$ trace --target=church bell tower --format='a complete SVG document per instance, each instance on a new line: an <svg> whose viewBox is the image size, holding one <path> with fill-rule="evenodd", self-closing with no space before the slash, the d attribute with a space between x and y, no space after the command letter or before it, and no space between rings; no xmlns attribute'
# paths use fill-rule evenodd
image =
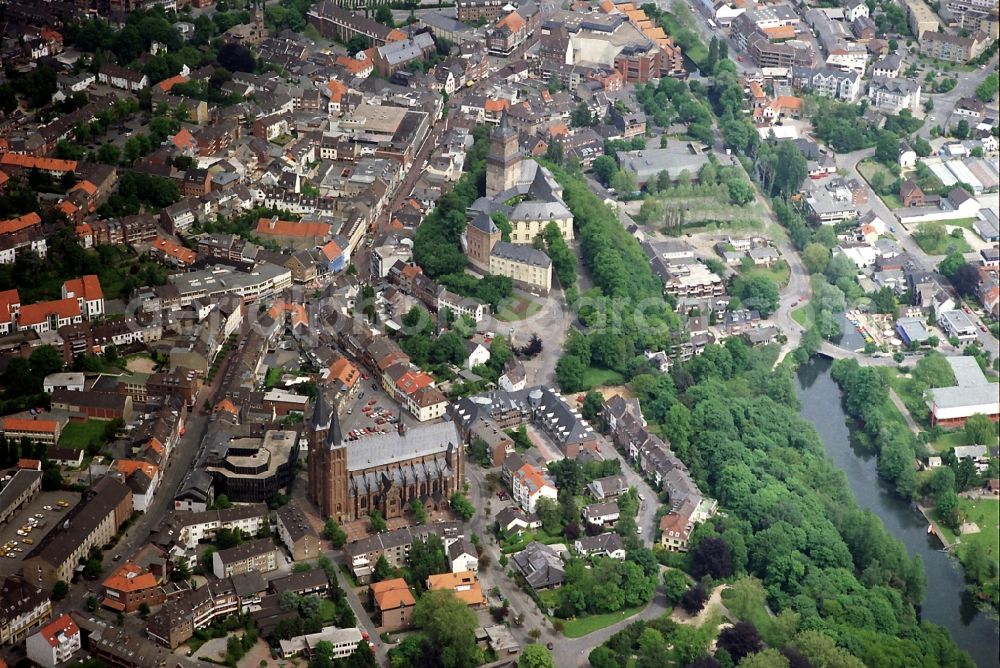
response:
<svg viewBox="0 0 1000 668"><path fill-rule="evenodd" d="M348 491L347 449L342 440L336 405L328 400L322 388L317 394L310 427L308 467L308 481L309 497L317 506L323 518L333 518L339 523L355 519L349 512Z"/></svg>

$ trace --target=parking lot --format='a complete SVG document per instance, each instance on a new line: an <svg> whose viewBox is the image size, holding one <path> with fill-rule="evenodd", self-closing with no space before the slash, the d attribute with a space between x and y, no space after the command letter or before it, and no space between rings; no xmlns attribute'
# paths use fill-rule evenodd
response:
<svg viewBox="0 0 1000 668"><path fill-rule="evenodd" d="M0 527L0 577L20 572L22 558L53 529L70 508L76 504L80 497L79 493L56 491L47 492L43 491L12 518L9 523ZM17 533L23 527L27 527L32 518L38 523L22 536ZM64 501L67 507L59 508L58 501ZM46 506L52 507L50 511L44 510Z"/></svg>
<svg viewBox="0 0 1000 668"><path fill-rule="evenodd" d="M362 439L380 432L386 432L396 429L399 413L399 405L388 397L377 382L371 379L361 381L362 385L342 413L341 431L344 439L350 441ZM412 418L406 420L407 415L404 410L404 420L408 426L412 423Z"/></svg>

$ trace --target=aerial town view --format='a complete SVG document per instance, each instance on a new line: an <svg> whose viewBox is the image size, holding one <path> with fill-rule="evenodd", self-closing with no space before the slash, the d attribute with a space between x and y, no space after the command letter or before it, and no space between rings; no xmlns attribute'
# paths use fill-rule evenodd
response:
<svg viewBox="0 0 1000 668"><path fill-rule="evenodd" d="M998 0L404 0L0 0L0 668L1000 668L1000 89Z"/></svg>

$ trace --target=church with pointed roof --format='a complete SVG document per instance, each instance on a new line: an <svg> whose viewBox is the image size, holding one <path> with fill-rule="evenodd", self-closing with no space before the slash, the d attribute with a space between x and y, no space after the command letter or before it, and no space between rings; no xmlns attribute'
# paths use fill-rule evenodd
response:
<svg viewBox="0 0 1000 668"><path fill-rule="evenodd" d="M318 394L309 430L308 483L309 497L317 506L322 516L343 523L361 519L377 509L386 520L401 516L412 501L418 498L428 509L437 510L446 507L453 493L460 490L464 479L464 450L454 422L445 421L408 428L401 424L396 431L347 442L343 441L336 409L322 391Z"/></svg>

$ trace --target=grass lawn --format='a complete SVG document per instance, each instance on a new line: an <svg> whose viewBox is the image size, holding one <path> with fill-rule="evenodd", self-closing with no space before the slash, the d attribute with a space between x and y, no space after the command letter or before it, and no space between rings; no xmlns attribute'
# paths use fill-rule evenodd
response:
<svg viewBox="0 0 1000 668"><path fill-rule="evenodd" d="M969 445L964 429L959 429L945 432L942 436L935 440L928 443L928 447L938 452L945 452L957 446Z"/></svg>
<svg viewBox="0 0 1000 668"><path fill-rule="evenodd" d="M279 381L283 373L283 367L272 367L268 369L265 379L265 387L270 388L275 387Z"/></svg>
<svg viewBox="0 0 1000 668"><path fill-rule="evenodd" d="M883 202L888 208L893 209L903 208L901 200L897 194L887 194L881 196Z"/></svg>
<svg viewBox="0 0 1000 668"><path fill-rule="evenodd" d="M858 170L865 179L870 185L873 175L880 172L885 178L885 183L888 184L892 183L896 177L883 165L870 159L861 161L858 165Z"/></svg>
<svg viewBox="0 0 1000 668"><path fill-rule="evenodd" d="M777 283L780 288L784 288L788 283L790 275L790 269L787 263L783 260L777 262L770 268L763 266L757 266L741 271L740 274L748 278L759 275L769 277Z"/></svg>
<svg viewBox="0 0 1000 668"><path fill-rule="evenodd" d="M538 591L537 594L539 598L544 604L550 608L554 607L557 603L559 597L558 590L554 589L545 589L547 590Z"/></svg>
<svg viewBox="0 0 1000 668"><path fill-rule="evenodd" d="M104 431L107 423L102 421L88 420L84 422L71 422L66 425L61 434L59 441L59 447L85 449L92 443L100 446L105 443Z"/></svg>
<svg viewBox="0 0 1000 668"><path fill-rule="evenodd" d="M928 236L920 233L919 229L912 234L913 238L924 252L933 255L946 255L952 252L967 253L973 251L970 245L966 242L964 238L957 238L947 234L940 238Z"/></svg>
<svg viewBox="0 0 1000 668"><path fill-rule="evenodd" d="M988 555L993 559L997 558L1000 542L1000 529L998 525L1000 521L1000 502L995 499L986 498L974 501L966 498L960 498L959 507L967 522L976 524L981 530L977 533L957 535L947 527L942 524L937 524L943 538L951 543L955 542L956 536L961 541L956 550L959 559L972 543L982 543L986 549Z"/></svg>
<svg viewBox="0 0 1000 668"><path fill-rule="evenodd" d="M813 309L811 304L807 303L804 305L791 311L791 318L801 326L807 329L810 327L813 321Z"/></svg>
<svg viewBox="0 0 1000 668"><path fill-rule="evenodd" d="M972 217L974 218L967 218L952 220L935 221L943 225L963 228L971 231L974 222L979 219Z"/></svg>
<svg viewBox="0 0 1000 668"><path fill-rule="evenodd" d="M960 507L966 517L967 522L976 524L980 529L979 533L961 535L962 542L957 550L960 558L970 544L977 543L982 543L991 559L996 559L1000 546L1000 503L997 499L986 498L974 501L967 499L960 500Z"/></svg>
<svg viewBox="0 0 1000 668"><path fill-rule="evenodd" d="M625 380L623 376L617 372L612 370L589 367L585 372L583 378L584 391L588 390L601 386L611 386L624 384Z"/></svg>
<svg viewBox="0 0 1000 668"><path fill-rule="evenodd" d="M929 411L923 396L922 386L919 382L901 375L897 369L883 366L880 370L887 381L899 396L916 422L926 428L930 428L929 417Z"/></svg>
<svg viewBox="0 0 1000 668"><path fill-rule="evenodd" d="M508 300L501 303L495 316L497 320L508 322L522 320L531 316L538 312L541 308L541 304L525 297L515 295Z"/></svg>
<svg viewBox="0 0 1000 668"><path fill-rule="evenodd" d="M559 535L551 536L541 528L533 532L527 531L522 533L519 537L515 535L501 542L501 552L505 554L512 554L523 550L528 543L535 541L544 544L552 544L566 541L563 537Z"/></svg>
<svg viewBox="0 0 1000 668"><path fill-rule="evenodd" d="M563 635L569 638L578 638L604 628L636 614L642 611L647 606L638 606L617 612L598 615L589 615L570 620L559 620L564 624ZM551 621L557 621L553 617Z"/></svg>
<svg viewBox="0 0 1000 668"><path fill-rule="evenodd" d="M319 614L323 621L328 622L333 620L336 615L336 607L332 600L324 598L321 602Z"/></svg>

